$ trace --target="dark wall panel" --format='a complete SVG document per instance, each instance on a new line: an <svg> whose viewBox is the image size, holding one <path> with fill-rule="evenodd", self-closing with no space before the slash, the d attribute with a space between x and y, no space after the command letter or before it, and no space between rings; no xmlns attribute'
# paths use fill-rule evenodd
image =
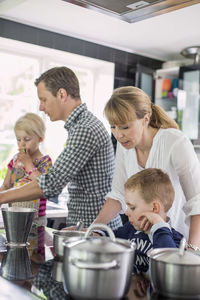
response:
<svg viewBox="0 0 200 300"><path fill-rule="evenodd" d="M15 22L0 18L0 36L3 37L21 41L46 47L69 52L94 58L100 59L111 62L115 63L115 87L120 80L125 85L134 84L134 75L130 71L132 67L139 63L145 66L153 69L157 69L161 68L163 61L157 60L127 52L116 49L75 38L49 31L41 29Z"/></svg>

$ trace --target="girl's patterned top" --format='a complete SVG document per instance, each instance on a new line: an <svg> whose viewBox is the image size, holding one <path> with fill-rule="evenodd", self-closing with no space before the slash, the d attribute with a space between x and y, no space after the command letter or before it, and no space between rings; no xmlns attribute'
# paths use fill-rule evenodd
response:
<svg viewBox="0 0 200 300"><path fill-rule="evenodd" d="M10 171L11 169L11 181L14 187L15 186L21 186L31 181L30 177L24 166L21 162L18 161L17 156L16 154L13 159L9 162L8 167ZM52 162L51 158L47 155L45 156L44 156L39 160L35 164L35 166L39 172L43 174L48 172L49 168L52 166ZM41 198L39 204L39 209L38 216L40 217L45 216L46 212L46 200L45 198ZM38 200L34 200L32 201L36 201Z"/></svg>

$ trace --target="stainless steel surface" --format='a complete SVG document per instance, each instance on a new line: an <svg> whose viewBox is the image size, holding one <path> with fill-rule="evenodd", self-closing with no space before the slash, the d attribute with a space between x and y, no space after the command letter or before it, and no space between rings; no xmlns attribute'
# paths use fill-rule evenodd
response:
<svg viewBox="0 0 200 300"><path fill-rule="evenodd" d="M77 222L76 226L75 231L78 231L82 229L84 225L83 221L79 220L81 221Z"/></svg>
<svg viewBox="0 0 200 300"><path fill-rule="evenodd" d="M63 261L56 258L54 258L52 272L52 278L58 282L62 282L63 280L63 274L62 269L63 265Z"/></svg>
<svg viewBox="0 0 200 300"><path fill-rule="evenodd" d="M92 224L87 230L85 236L85 238L88 238L94 230L99 229L103 230L107 232L109 237L112 241L115 241L115 236L111 228L104 224Z"/></svg>
<svg viewBox="0 0 200 300"><path fill-rule="evenodd" d="M179 255L179 249L175 248L161 248L159 249L154 249L148 253L150 260L150 269L149 267L150 280L154 290L158 293L165 296L170 297L177 297L192 299L199 299L200 291L199 279L200 277L200 256L190 251L185 251L184 255ZM194 259L196 258L196 264Z"/></svg>
<svg viewBox="0 0 200 300"><path fill-rule="evenodd" d="M187 58L194 58L194 64L199 64L200 62L200 46L192 46L190 47L185 48L181 51L181 55L182 55Z"/></svg>
<svg viewBox="0 0 200 300"><path fill-rule="evenodd" d="M6 234L7 242L10 244L26 244L29 235L36 210L34 209L28 208L14 207L10 207L8 208L2 208L2 213L4 224Z"/></svg>
<svg viewBox="0 0 200 300"><path fill-rule="evenodd" d="M19 286L18 286L14 283L10 282L7 280L1 277L0 278L0 288L1 292L0 297L1 300L36 300L36 299L40 300L42 299L38 297L27 290Z"/></svg>
<svg viewBox="0 0 200 300"><path fill-rule="evenodd" d="M17 281L24 280L28 280L34 277L33 276L31 269L31 265L30 260L28 255L28 251L26 247L13 247L7 246L7 252L3 258L0 269L1 271L1 276L9 280Z"/></svg>
<svg viewBox="0 0 200 300"><path fill-rule="evenodd" d="M96 0L62 0L73 4L105 14L122 20L131 23L139 21L166 13L175 10L198 3L198 0L181 0L177 1L155 0L146 0L142 1L138 0Z"/></svg>
<svg viewBox="0 0 200 300"><path fill-rule="evenodd" d="M85 232L79 231L75 231L61 230L59 231L53 231L53 241L54 251L55 255L59 257L63 257L64 247L63 248L63 243L66 239L67 240L72 237L76 237L83 238L85 236Z"/></svg>
<svg viewBox="0 0 200 300"><path fill-rule="evenodd" d="M182 257L183 255L184 257L186 245L186 239L184 238L183 237L180 243L179 250L179 254L178 252L179 256L181 256Z"/></svg>
<svg viewBox="0 0 200 300"><path fill-rule="evenodd" d="M119 299L123 297L129 289L131 278L135 249L135 244L125 240L114 238L115 242L107 237L89 237L90 234L93 229L99 228L110 232L110 228L105 225L101 228L99 224L94 226L90 226L90 228L86 233L85 238L79 240L65 241L64 246L63 273L63 281L65 290L74 298L91 300L96 299L105 299L109 300L114 299Z"/></svg>

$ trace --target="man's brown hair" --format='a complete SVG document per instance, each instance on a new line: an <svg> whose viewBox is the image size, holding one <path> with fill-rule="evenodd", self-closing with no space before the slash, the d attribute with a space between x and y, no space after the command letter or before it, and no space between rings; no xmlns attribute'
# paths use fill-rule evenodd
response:
<svg viewBox="0 0 200 300"><path fill-rule="evenodd" d="M52 95L56 96L59 89L62 88L66 90L69 95L71 95L72 98L76 99L80 99L80 93L79 82L75 74L72 70L68 68L63 66L64 67L55 67L51 69L48 70L40 75L40 77L35 80L35 84L37 87L40 82L44 82L44 83L46 87L52 94Z"/></svg>
<svg viewBox="0 0 200 300"><path fill-rule="evenodd" d="M125 184L125 190L132 191L138 190L141 194L141 195L145 202L150 203L155 199L158 199L163 205L166 213L169 210L172 205L174 198L175 193L170 179L169 176L160 169L154 168L149 168L144 170L143 170L135 174L128 179Z"/></svg>

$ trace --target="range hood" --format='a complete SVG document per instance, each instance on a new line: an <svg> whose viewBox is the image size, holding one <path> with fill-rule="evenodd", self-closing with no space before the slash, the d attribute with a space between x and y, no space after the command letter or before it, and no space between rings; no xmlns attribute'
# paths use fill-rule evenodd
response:
<svg viewBox="0 0 200 300"><path fill-rule="evenodd" d="M95 10L108 15L121 19L127 22L131 23L139 21L169 12L195 4L199 4L199 0L180 0L176 1L172 0L164 0L166 1L161 0L157 1L153 0L146 0L142 1L136 0L137 1L131 0L89 0L91 1L83 0L61 0L64 1L90 9Z"/></svg>

